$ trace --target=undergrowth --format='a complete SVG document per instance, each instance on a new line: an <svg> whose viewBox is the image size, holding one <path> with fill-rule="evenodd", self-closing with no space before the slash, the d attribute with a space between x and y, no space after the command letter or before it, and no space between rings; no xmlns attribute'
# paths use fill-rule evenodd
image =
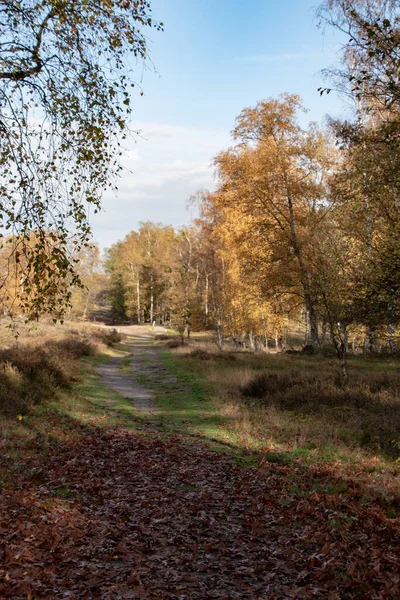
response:
<svg viewBox="0 0 400 600"><path fill-rule="evenodd" d="M98 346L111 346L120 341L121 336L113 330L89 328L80 330L70 329L64 329L61 334L59 329L46 327L42 334L42 339L29 331L17 340L9 338L9 345L0 349L0 413L7 417L20 414L24 414L33 406L52 398L60 388L68 388L73 382L77 381L80 365L79 361L82 357L94 355Z"/></svg>
<svg viewBox="0 0 400 600"><path fill-rule="evenodd" d="M178 368L185 370L201 380L214 407L215 412L222 420L226 438L246 449L262 453L268 461L283 464L328 464L347 481L364 481L362 489L368 489L368 496L386 505L400 504L400 376L397 359L387 357L349 359L349 383L345 386L341 385L339 365L335 359L317 356L275 354L271 355L237 352L233 361L217 351L212 346L200 343L191 347L174 350L173 355Z"/></svg>
<svg viewBox="0 0 400 600"><path fill-rule="evenodd" d="M213 396L218 402L221 410L236 415L234 420L245 431L261 439L285 443L307 444L311 447L333 446L353 449L358 448L395 459L400 458L400 376L397 359L355 359L350 362L350 374L348 383L343 386L336 360L317 356L257 355L243 352L233 353L218 353L199 347L194 349L174 352L181 366L200 374L208 385Z"/></svg>

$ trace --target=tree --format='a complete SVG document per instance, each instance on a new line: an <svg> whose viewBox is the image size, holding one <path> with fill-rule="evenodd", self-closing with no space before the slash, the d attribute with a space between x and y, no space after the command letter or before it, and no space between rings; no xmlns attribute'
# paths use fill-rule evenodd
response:
<svg viewBox="0 0 400 600"><path fill-rule="evenodd" d="M399 177L400 159L399 132L395 123L387 122L375 127L350 126L336 123L336 134L342 145L342 159L340 168L330 177L331 200L336 216L337 222L353 249L353 292L353 309L357 314L357 320L372 329L383 324L389 325L400 320L400 277L399 273L400 209L399 203L400 183Z"/></svg>
<svg viewBox="0 0 400 600"><path fill-rule="evenodd" d="M400 14L397 0L327 0L317 9L320 23L335 27L344 33L349 38L342 50L342 68L326 71L327 75L333 78L339 88L361 101L368 110L380 114L393 111L399 111L400 107ZM330 89L320 89L321 93Z"/></svg>
<svg viewBox="0 0 400 600"><path fill-rule="evenodd" d="M126 301L127 303L127 293L125 279L121 267L121 257L123 254L123 241L119 241L114 244L110 248L106 250L105 271L109 278L109 286L106 294L110 305L111 318L118 322L122 322L128 319Z"/></svg>
<svg viewBox="0 0 400 600"><path fill-rule="evenodd" d="M400 163L400 17L398 1L393 0L327 0L319 9L320 20L348 34L348 42L344 46L342 56L342 68L326 72L342 91L354 99L356 110L354 123L333 122L332 126L341 150L340 167L331 179L331 199L339 226L350 244L354 255L346 276L352 287L352 319L366 326L369 333L369 347L373 349L376 328L384 324L391 330L400 317L400 278L399 273L400 209L399 201L400 187L399 171Z"/></svg>
<svg viewBox="0 0 400 600"><path fill-rule="evenodd" d="M109 274L113 285L112 305L120 308L113 311L114 319L128 318L139 323L158 321L165 321L172 308L172 301L170 291L176 279L174 275L177 268L176 262L175 245L177 235L173 227L147 222L142 222L138 231L132 231L121 241L113 245L107 252L106 268ZM124 310L119 310L123 304ZM123 298L118 296L123 293Z"/></svg>
<svg viewBox="0 0 400 600"><path fill-rule="evenodd" d="M264 278L264 294L271 298L275 295L296 294L304 299L311 329L312 344L318 346L317 307L318 299L308 256L320 223L327 211L325 175L330 163L328 148L324 135L313 126L308 129L301 129L296 114L301 108L300 98L296 95L284 94L278 98L260 102L255 107L243 110L236 122L234 137L237 143L235 147L217 156L216 163L220 180L220 184L214 197L214 202L223 216L227 236L234 236L248 267Z"/></svg>
<svg viewBox="0 0 400 600"><path fill-rule="evenodd" d="M70 315L86 321L91 315L96 308L98 298L103 292L106 285L105 276L102 270L102 265L100 257L100 250L97 244L93 244L88 247L82 248L77 256L79 262L77 265L77 272L83 285L75 288L72 294Z"/></svg>
<svg viewBox="0 0 400 600"><path fill-rule="evenodd" d="M89 243L91 231L88 221L89 208L99 211L102 191L114 184L114 177L120 170L121 141L126 137L130 110L130 70L127 60L130 55L139 60L147 57L147 43L142 28L163 26L153 21L149 2L145 0L6 0L0 4L0 178L0 227L13 235L14 245L11 252L14 256L25 255L25 285L21 285L18 292L22 309L30 319L37 318L40 313L53 308L55 289L61 313L70 300L69 286L80 282L71 256ZM51 274L46 285L35 285L34 297L26 291L44 270ZM63 294L58 293L64 282L68 283ZM37 241L33 246L29 242L33 233Z"/></svg>

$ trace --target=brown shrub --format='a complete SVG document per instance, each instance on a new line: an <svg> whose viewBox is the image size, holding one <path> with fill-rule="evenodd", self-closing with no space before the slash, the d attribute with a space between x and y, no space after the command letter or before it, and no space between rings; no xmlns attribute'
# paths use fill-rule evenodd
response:
<svg viewBox="0 0 400 600"><path fill-rule="evenodd" d="M78 359L83 356L87 356L94 353L94 347L85 339L71 337L60 340L51 340L41 344L15 345L7 349L0 350L0 412L15 414L27 410L30 406L52 397L56 389L62 387L68 387L76 377L79 366Z"/></svg>
<svg viewBox="0 0 400 600"><path fill-rule="evenodd" d="M319 376L311 372L293 370L285 373L272 373L265 371L253 374L249 379L240 385L241 397L257 399L260 406L272 407L296 418L313 418L316 423L318 419L336 424L340 436L350 436L353 443L378 450L394 457L400 456L400 393L398 381L390 378L387 374L369 374L367 379L363 374L353 376L348 386L343 386L337 375L324 373Z"/></svg>
<svg viewBox="0 0 400 600"><path fill-rule="evenodd" d="M274 373L273 374L263 372L257 374L244 385L242 386L241 391L244 397L262 398L267 396L270 394L276 394L276 392L285 390L291 385L290 380L286 375L280 376Z"/></svg>
<svg viewBox="0 0 400 600"><path fill-rule="evenodd" d="M200 348L196 348L191 351L188 357L193 358L199 360L211 360L228 361L234 361L238 359L235 354L228 352L220 352L216 353Z"/></svg>
<svg viewBox="0 0 400 600"><path fill-rule="evenodd" d="M210 360L212 356L213 355L209 352L205 350L198 348L196 348L191 351L190 355L187 355L191 358L193 358L199 360Z"/></svg>
<svg viewBox="0 0 400 600"><path fill-rule="evenodd" d="M105 345L109 347L113 347L121 341L123 337L115 328L111 329L97 327L92 329L88 333L90 338L97 342Z"/></svg>
<svg viewBox="0 0 400 600"><path fill-rule="evenodd" d="M62 340L56 341L49 341L46 345L46 349L51 352L52 351L56 352L62 355L67 355L75 359L78 359L84 356L90 356L95 353L95 349L93 345L86 338L80 338L70 337Z"/></svg>
<svg viewBox="0 0 400 600"><path fill-rule="evenodd" d="M168 348L174 349L185 345L185 344L178 340L171 340L166 344Z"/></svg>

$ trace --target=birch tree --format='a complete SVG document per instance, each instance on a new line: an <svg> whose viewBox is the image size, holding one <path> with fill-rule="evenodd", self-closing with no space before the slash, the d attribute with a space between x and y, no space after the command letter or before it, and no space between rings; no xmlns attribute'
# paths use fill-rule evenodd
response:
<svg viewBox="0 0 400 600"><path fill-rule="evenodd" d="M317 295L308 258L308 251L318 230L318 224L328 209L323 205L326 198L325 174L330 165L325 137L313 126L302 130L297 119L297 112L302 109L299 96L286 94L276 99L260 102L255 107L243 110L237 120L233 135L237 145L217 156L215 162L220 181L215 200L225 215L230 214L237 222L236 232L243 248L248 248L248 259L267 279L265 288L270 287L270 293L276 293L279 288L284 293L300 294L304 300L310 323L312 344L317 347L319 343L317 316Z"/></svg>
<svg viewBox="0 0 400 600"><path fill-rule="evenodd" d="M130 90L134 83L129 60L141 61L147 57L147 41L143 32L144 28L163 28L152 17L148 0L21 0L4 0L0 6L0 235L12 234L12 242L8 247L11 261L23 257L25 268L24 280L18 291L20 306L28 319L35 319L44 311L62 313L70 299L70 287L79 283L79 277L71 256L89 243L91 234L88 213L100 210L102 192L115 184L115 177L120 171L121 144L127 133L131 98ZM33 247L29 242L33 234L37 240Z"/></svg>

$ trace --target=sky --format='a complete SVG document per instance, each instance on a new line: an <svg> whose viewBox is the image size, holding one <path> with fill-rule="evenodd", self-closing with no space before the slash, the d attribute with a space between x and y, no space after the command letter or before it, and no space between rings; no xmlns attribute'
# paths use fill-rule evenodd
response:
<svg viewBox="0 0 400 600"><path fill-rule="evenodd" d="M133 91L132 102L133 111L131 129L141 132L126 142L122 173L116 193L107 193L103 199L103 212L90 218L95 239L103 249L122 239L142 221L153 221L178 227L190 223L191 214L187 209L188 199L200 189L212 189L215 185L212 163L213 156L232 144L230 135L236 118L244 108L284 92L298 93L309 112L303 119L323 124L327 114L340 117L344 110L342 102L335 94L320 96L316 89L325 83L320 70L337 64L339 51L343 38L333 30L321 31L317 26L315 11L318 1L299 0L151 0L153 18L164 23L164 31L146 30L151 59L145 67L141 62L134 66L135 81L144 92L143 97Z"/></svg>

